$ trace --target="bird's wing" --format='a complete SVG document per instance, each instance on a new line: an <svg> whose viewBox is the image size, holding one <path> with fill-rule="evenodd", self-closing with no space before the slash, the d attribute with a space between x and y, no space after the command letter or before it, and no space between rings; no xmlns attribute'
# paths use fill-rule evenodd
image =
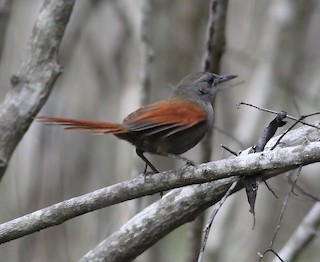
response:
<svg viewBox="0 0 320 262"><path fill-rule="evenodd" d="M190 101L172 100L174 99L166 101L162 101L142 107L128 116L124 119L123 124L127 130L134 132L139 131L144 131L150 134L158 133L166 130L175 129L170 131L167 135L189 128L198 124L206 120L207 118L207 112L196 104Z"/></svg>

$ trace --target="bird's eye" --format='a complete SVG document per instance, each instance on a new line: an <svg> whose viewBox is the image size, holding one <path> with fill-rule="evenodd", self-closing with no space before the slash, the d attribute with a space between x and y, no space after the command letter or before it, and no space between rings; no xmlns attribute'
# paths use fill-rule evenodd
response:
<svg viewBox="0 0 320 262"><path fill-rule="evenodd" d="M209 76L204 80L211 85L212 85L213 81L214 81L214 77L211 75Z"/></svg>
<svg viewBox="0 0 320 262"><path fill-rule="evenodd" d="M201 87L199 90L200 94L207 94L208 93L208 89L204 87Z"/></svg>

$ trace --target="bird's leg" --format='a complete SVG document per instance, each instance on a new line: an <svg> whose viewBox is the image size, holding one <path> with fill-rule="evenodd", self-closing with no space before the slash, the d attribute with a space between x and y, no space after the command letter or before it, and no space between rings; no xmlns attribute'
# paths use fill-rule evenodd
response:
<svg viewBox="0 0 320 262"><path fill-rule="evenodd" d="M151 163L143 154L143 151L140 150L136 148L136 152L139 157L146 163L144 171L144 175L145 181L146 183L146 175L148 165L155 173L160 173ZM160 192L160 198L162 198L163 194L163 192Z"/></svg>
<svg viewBox="0 0 320 262"><path fill-rule="evenodd" d="M143 172L144 175L146 175L148 166L149 165L145 164L145 168Z"/></svg>
<svg viewBox="0 0 320 262"><path fill-rule="evenodd" d="M143 154L144 152L136 148L136 152L139 157L146 163L146 167L144 171L144 175L146 175L147 167L148 165L152 170L152 171L156 173L160 173L159 170L156 169L151 163Z"/></svg>

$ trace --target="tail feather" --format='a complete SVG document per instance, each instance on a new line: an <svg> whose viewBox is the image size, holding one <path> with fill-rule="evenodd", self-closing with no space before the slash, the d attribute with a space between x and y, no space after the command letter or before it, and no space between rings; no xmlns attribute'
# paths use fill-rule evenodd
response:
<svg viewBox="0 0 320 262"><path fill-rule="evenodd" d="M68 118L49 117L45 116L41 116L33 118L36 120L36 121L59 125L64 127L64 129L69 130L81 130L98 131L93 134L117 134L126 133L127 131L123 126L122 124L103 122L88 120L83 120Z"/></svg>

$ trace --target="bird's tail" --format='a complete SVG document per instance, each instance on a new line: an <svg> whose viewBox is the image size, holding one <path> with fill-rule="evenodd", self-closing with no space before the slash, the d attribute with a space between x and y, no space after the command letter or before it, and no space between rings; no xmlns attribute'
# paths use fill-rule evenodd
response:
<svg viewBox="0 0 320 262"><path fill-rule="evenodd" d="M84 130L93 131L95 135L96 133L97 135L104 134L122 134L127 132L127 131L123 126L122 124L115 123L103 122L88 120L83 120L68 118L49 117L45 116L40 116L34 118L36 121L43 122L55 125L60 125L66 127L63 129L70 130Z"/></svg>

